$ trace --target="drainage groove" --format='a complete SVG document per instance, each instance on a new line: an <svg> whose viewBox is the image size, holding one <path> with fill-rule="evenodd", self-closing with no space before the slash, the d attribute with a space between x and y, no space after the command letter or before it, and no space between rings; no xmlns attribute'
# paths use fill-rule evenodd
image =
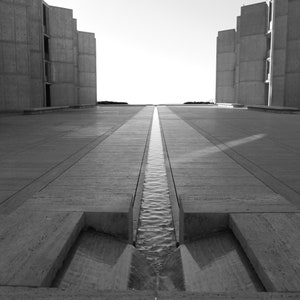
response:
<svg viewBox="0 0 300 300"><path fill-rule="evenodd" d="M176 250L176 241L172 215L171 205L169 196L168 183L164 160L163 146L157 109L155 107L153 118L147 163L146 167L143 193L138 227L136 241L136 248L144 254L146 258L153 268L158 276L162 270L167 257Z"/></svg>

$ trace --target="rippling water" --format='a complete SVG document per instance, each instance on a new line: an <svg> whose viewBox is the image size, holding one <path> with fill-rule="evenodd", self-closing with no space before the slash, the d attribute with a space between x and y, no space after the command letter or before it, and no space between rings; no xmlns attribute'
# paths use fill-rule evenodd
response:
<svg viewBox="0 0 300 300"><path fill-rule="evenodd" d="M159 274L165 259L169 253L173 252L176 247L175 233L173 224L171 206L169 196L167 177L166 173L160 127L157 108L155 108L149 147L148 157L145 174L145 178L142 202L137 235L136 248L143 252L147 259Z"/></svg>

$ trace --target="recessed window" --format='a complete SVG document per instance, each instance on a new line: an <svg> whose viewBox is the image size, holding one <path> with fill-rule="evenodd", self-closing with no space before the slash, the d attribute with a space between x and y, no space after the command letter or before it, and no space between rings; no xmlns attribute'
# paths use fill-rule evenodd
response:
<svg viewBox="0 0 300 300"><path fill-rule="evenodd" d="M50 47L49 42L49 38L46 36L44 36L44 52L45 60L49 60Z"/></svg>

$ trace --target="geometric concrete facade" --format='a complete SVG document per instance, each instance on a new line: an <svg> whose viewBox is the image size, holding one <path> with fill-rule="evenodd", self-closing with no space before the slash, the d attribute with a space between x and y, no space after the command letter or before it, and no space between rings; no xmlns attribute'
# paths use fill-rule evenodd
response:
<svg viewBox="0 0 300 300"><path fill-rule="evenodd" d="M96 43L94 34L78 32L75 19L73 17L72 10L49 6L41 0L18 0L12 1L0 0L0 107L0 111L17 111L32 108L51 106L63 106L81 104L96 104ZM88 66L81 65L87 62Z"/></svg>
<svg viewBox="0 0 300 300"><path fill-rule="evenodd" d="M217 62L216 99L218 99L222 102L233 102L235 91L235 75L236 55L235 51L236 39L236 33L234 29L230 30L220 31L217 40Z"/></svg>
<svg viewBox="0 0 300 300"><path fill-rule="evenodd" d="M234 47L235 53L234 74L235 78L234 87L234 96L228 97L228 92L229 86L232 87L232 74L228 73L223 73L220 77L220 66L229 63L228 58L221 55L224 31L219 32L217 51L217 68L216 101L218 103L222 102L237 103L248 105L266 105L271 106L294 107L300 108L300 1L296 0L269 0L266 2L241 7L241 16L238 18L237 27L234 31L236 37ZM224 82L228 85L226 90L219 87L224 85ZM233 35L233 30L228 31ZM221 57L224 61L219 61Z"/></svg>
<svg viewBox="0 0 300 300"><path fill-rule="evenodd" d="M239 91L238 95L239 103L251 105L265 105L265 64L267 48L266 37L266 26L267 6L264 2L259 4L244 6L241 10L240 26L239 37L240 41L239 78Z"/></svg>
<svg viewBox="0 0 300 300"><path fill-rule="evenodd" d="M79 85L78 95L80 104L87 104L94 103L97 96L97 88L96 65L96 41L94 35L95 34L78 31L78 79Z"/></svg>
<svg viewBox="0 0 300 300"><path fill-rule="evenodd" d="M285 96L283 100L286 106L300 107L300 2L296 0L289 0L288 3L287 35L286 46L286 57L284 94ZM276 18L275 23L276 25Z"/></svg>

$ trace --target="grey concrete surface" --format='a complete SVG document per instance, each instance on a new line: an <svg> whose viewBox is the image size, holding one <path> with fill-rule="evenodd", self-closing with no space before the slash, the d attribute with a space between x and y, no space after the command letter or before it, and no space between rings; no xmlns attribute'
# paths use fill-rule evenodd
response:
<svg viewBox="0 0 300 300"><path fill-rule="evenodd" d="M223 155L227 158L218 167L216 173L223 174L228 178L229 173L227 171L229 166L228 159L232 162L234 170L230 171L232 177L235 174L254 177L251 181L257 180L257 185L263 183L265 191L271 190L285 198L296 206L300 207L300 121L300 115L285 115L243 110L244 109L206 108L201 108L175 107L171 109L189 123L204 138L206 142L211 142L210 146L211 154L207 153L202 160L209 160L212 156L215 160L216 155ZM252 196L256 190L253 188ZM233 178L233 183L236 182Z"/></svg>
<svg viewBox="0 0 300 300"><path fill-rule="evenodd" d="M65 299L70 298L87 299L91 297L98 299L152 299L156 297L164 299L284 299L298 299L300 290L299 238L300 216L299 190L300 182L299 157L300 153L299 128L300 115L283 115L229 108L187 106L159 108L169 176L175 183L170 197L178 196L181 205L179 210L180 220L175 220L179 228L181 241L186 243L179 248L183 268L186 293L148 292L101 292L102 288L115 289L128 289L130 263L135 262L131 269L137 271L135 277L147 280L143 259L137 257L133 247L123 242L132 240L132 200L135 194L140 192L152 114L154 108L126 107L117 106L64 111L40 115L1 115L0 124L1 152L0 194L3 198L0 207L0 257L0 299L18 299L22 293L23 298ZM74 251L74 245L80 231L88 226L106 234L118 236L122 241L89 238ZM67 269L61 281L61 287L67 287L66 291L59 289L29 289L25 287L49 287L62 265ZM147 289L152 283L141 288L142 283L135 282L137 289ZM62 264L66 257L74 258L68 263ZM86 268L84 260L95 269ZM70 280L78 287L75 293ZM264 290L277 293L255 293ZM168 272L175 271L169 266Z"/></svg>
<svg viewBox="0 0 300 300"><path fill-rule="evenodd" d="M216 102L234 102L247 105L264 105L284 107L300 107L299 97L300 93L299 83L300 73L299 44L300 37L299 14L300 2L293 0L277 0L273 2L269 1L241 6L241 14L237 22L236 32L230 30L220 31L218 36L216 84ZM231 51L223 47L227 46L231 44ZM235 86L233 83L232 77L235 76ZM232 66L223 69L226 64ZM235 42L230 36L235 36ZM235 98L232 97L234 92ZM227 96L231 95L231 99Z"/></svg>
<svg viewBox="0 0 300 300"><path fill-rule="evenodd" d="M0 59L0 111L20 111L27 109L49 106L60 106L84 104L96 104L97 98L96 85L96 46L95 35L91 33L77 32L77 20L73 18L73 10L49 6L43 0L19 1L12 1L0 0L0 50L1 54Z"/></svg>
<svg viewBox="0 0 300 300"><path fill-rule="evenodd" d="M180 240L186 244L181 247L186 290L197 292L246 291L251 285L243 273L252 274L246 263L248 258L255 271L260 284L268 291L296 292L300 290L300 265L299 261L300 245L299 190L300 182L299 165L299 115L281 115L244 110L213 107L172 106L159 108L161 122L180 208ZM247 259L238 259L241 245ZM208 277L212 276L210 272L214 273L215 284L211 285L211 281L205 281ZM225 279L219 281L217 275L223 273L236 275L220 276ZM238 243L232 242L229 233L233 233ZM251 280L253 288L256 281Z"/></svg>
<svg viewBox="0 0 300 300"><path fill-rule="evenodd" d="M50 287L57 273L79 234L85 228L90 227L102 233L117 237L126 242L132 242L132 209L152 118L153 107L97 107L95 108L42 115L5 117L0 121L7 122L7 129L16 130L14 135L6 133L8 141L7 148L19 142L18 135L27 136L26 144L15 152L9 153L2 160L3 164L12 163L7 165L7 173L2 173L2 189L10 182L18 182L18 171L13 168L24 167L23 174L28 181L27 186L23 187L24 182L12 186L16 191L16 195L4 200L1 207L2 216L1 220L0 243L1 260L0 285L5 286ZM82 257L81 252L92 242L99 251L84 254L84 258L91 253L89 260L98 276L91 276L94 280L85 280L91 271L82 269L79 273L82 278L72 284L86 288L93 286L97 289L103 290L112 287L117 290L128 289L132 257L135 253L133 247L125 251L126 243L116 240L112 243L108 239L100 238L80 244L78 257ZM79 268L75 258L75 267L71 264L70 271L66 271L62 286L68 285L67 280ZM36 173L29 172L37 165ZM111 264L112 268L103 268L106 264ZM106 278L114 277L114 284ZM100 253L103 253L102 263L100 263ZM114 258L112 248L117 252ZM96 261L100 267L96 268ZM42 163L43 169L38 163Z"/></svg>
<svg viewBox="0 0 300 300"><path fill-rule="evenodd" d="M116 107L100 107L82 110L72 110L48 114L30 116L14 115L1 115L0 122L0 136L1 140L0 149L0 166L1 170L0 175L0 214L9 213L68 169L100 143L125 122L141 109L141 107L132 107L128 108Z"/></svg>

